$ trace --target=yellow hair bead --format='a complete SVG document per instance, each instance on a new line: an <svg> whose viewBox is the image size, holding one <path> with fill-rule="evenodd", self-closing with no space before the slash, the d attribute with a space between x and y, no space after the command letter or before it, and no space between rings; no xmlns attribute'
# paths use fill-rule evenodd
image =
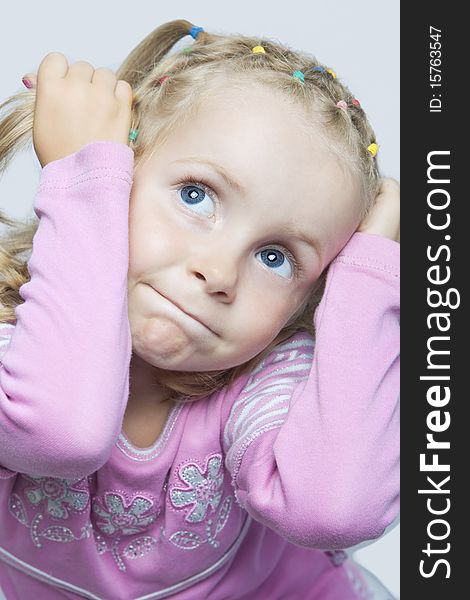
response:
<svg viewBox="0 0 470 600"><path fill-rule="evenodd" d="M331 69L327 69L327 72L334 78L336 78L336 73Z"/></svg>
<svg viewBox="0 0 470 600"><path fill-rule="evenodd" d="M373 157L375 157L379 149L379 146L375 143L373 143L369 145L367 149Z"/></svg>
<svg viewBox="0 0 470 600"><path fill-rule="evenodd" d="M259 45L252 48L252 53L261 53L265 54L266 53L264 47L263 47Z"/></svg>

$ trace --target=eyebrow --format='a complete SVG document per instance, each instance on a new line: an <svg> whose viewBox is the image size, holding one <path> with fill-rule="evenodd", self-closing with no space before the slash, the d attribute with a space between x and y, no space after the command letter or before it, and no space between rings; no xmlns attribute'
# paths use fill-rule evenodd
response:
<svg viewBox="0 0 470 600"><path fill-rule="evenodd" d="M189 162L197 163L203 165L208 166L218 173L219 176L224 180L227 185L241 195L246 196L246 191L244 187L231 176L223 166L209 159L201 157L187 157L187 158L175 160L170 164Z"/></svg>
<svg viewBox="0 0 470 600"><path fill-rule="evenodd" d="M169 164L192 162L208 166L218 173L228 186L243 196L247 195L244 187L231 176L223 166L209 159L201 157L186 157L186 158L173 161ZM323 257L322 248L317 239L310 236L293 225L291 224L285 226L284 233L291 235L299 240L305 242L313 248L321 260Z"/></svg>

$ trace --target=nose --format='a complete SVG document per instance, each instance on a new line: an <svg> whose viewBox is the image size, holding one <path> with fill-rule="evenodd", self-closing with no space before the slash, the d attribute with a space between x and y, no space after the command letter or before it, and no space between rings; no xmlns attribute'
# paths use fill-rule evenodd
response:
<svg viewBox="0 0 470 600"><path fill-rule="evenodd" d="M203 286L206 292L218 296L222 301L229 302L234 301L238 278L237 262L233 252L231 254L226 245L223 250L212 250L204 254L193 255L189 264L189 270L190 274L203 282Z"/></svg>

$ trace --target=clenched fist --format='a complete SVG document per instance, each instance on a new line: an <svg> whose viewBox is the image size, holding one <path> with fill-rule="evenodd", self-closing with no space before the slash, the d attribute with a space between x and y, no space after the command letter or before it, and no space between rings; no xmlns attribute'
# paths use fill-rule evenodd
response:
<svg viewBox="0 0 470 600"><path fill-rule="evenodd" d="M85 145L94 141L113 141L127 144L131 122L132 90L130 84L123 80L118 80L113 72L107 68L94 69L92 65L84 61L79 61L69 66L65 56L58 52L51 52L45 56L40 64L36 78L28 76L36 90L36 96L33 129L33 145L42 167L55 160L60 159L76 152Z"/></svg>

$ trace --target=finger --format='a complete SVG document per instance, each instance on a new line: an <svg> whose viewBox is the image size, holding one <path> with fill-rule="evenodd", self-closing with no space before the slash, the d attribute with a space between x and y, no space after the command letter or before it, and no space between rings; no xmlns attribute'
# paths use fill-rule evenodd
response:
<svg viewBox="0 0 470 600"><path fill-rule="evenodd" d="M92 83L105 87L111 88L113 92L116 85L116 77L114 73L111 69L103 67L94 70L92 78Z"/></svg>
<svg viewBox="0 0 470 600"><path fill-rule="evenodd" d="M129 109L132 105L133 97L133 91L131 85L127 81L123 80L118 80L116 85L115 92L116 97L124 102L128 103Z"/></svg>
<svg viewBox="0 0 470 600"><path fill-rule="evenodd" d="M51 52L43 58L38 68L37 75L37 85L40 85L40 81L41 79L65 77L69 68L67 58L62 53L56 52Z"/></svg>
<svg viewBox="0 0 470 600"><path fill-rule="evenodd" d="M76 80L82 80L84 79L90 81L91 83L94 72L94 68L91 64L86 61L78 61L68 67L67 79Z"/></svg>

